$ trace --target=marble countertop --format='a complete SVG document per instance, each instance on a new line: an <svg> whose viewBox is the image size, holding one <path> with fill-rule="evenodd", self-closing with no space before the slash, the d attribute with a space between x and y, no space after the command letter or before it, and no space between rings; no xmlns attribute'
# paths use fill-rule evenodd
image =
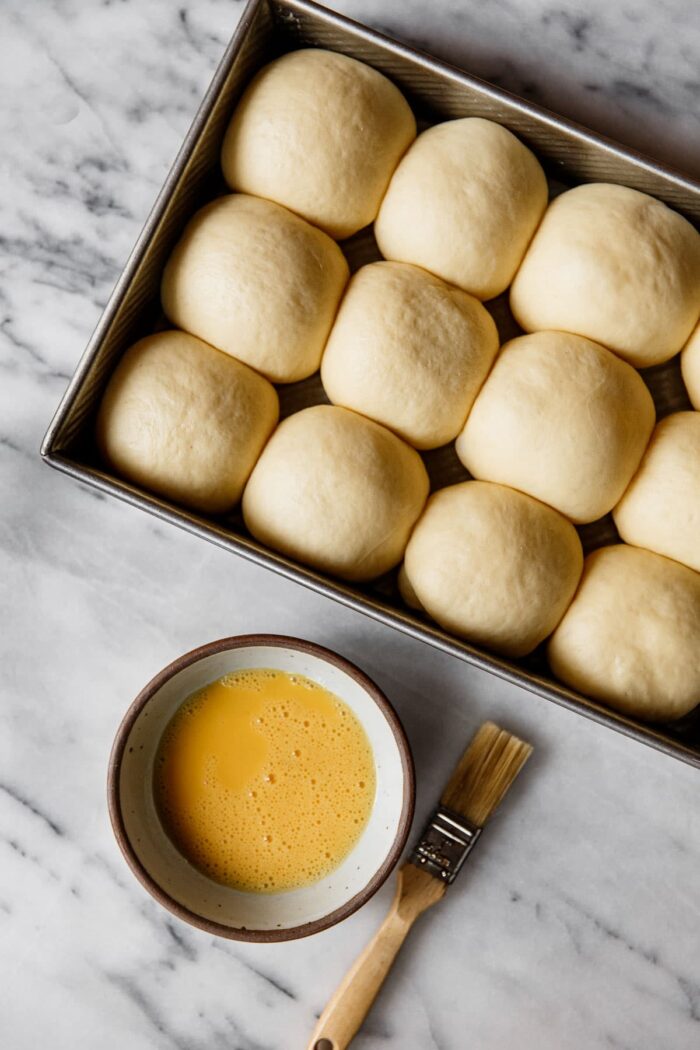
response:
<svg viewBox="0 0 700 1050"><path fill-rule="evenodd" d="M484 717L493 717L535 743L535 757L447 899L417 927L356 1044L359 1050L603 1050L690 1050L700 1045L700 833L699 772L543 701L44 469L37 456L40 439L154 198L243 6L230 0L44 0L4 0L0 14L3 137L0 158L0 586L2 704L0 708L0 1042L5 1050L172 1050L292 1050L304 1047L318 1011L387 908L390 886L343 925L301 942L260 947L216 940L163 913L128 873L108 827L104 785L109 744L126 705L148 678L178 653L218 636L257 630L303 634L347 654L373 675L398 707L414 747L419 781L418 819L425 814L466 740ZM342 0L335 7L699 175L700 18L689 0L589 0L585 5L566 0Z"/></svg>

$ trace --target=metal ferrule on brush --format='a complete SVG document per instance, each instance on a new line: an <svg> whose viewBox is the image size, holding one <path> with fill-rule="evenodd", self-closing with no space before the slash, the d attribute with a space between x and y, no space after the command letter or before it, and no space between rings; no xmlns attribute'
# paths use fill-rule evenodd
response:
<svg viewBox="0 0 700 1050"><path fill-rule="evenodd" d="M442 806L437 807L409 859L415 866L425 869L449 885L453 882L480 834L481 828L471 823L462 816Z"/></svg>

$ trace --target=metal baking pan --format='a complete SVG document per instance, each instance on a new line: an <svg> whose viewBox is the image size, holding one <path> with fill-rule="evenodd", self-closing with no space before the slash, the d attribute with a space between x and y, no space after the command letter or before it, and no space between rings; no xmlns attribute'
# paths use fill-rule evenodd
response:
<svg viewBox="0 0 700 1050"><path fill-rule="evenodd" d="M166 324L159 305L160 274L166 259L187 218L207 200L225 190L219 169L219 148L228 119L243 87L258 68L283 52L303 46L319 46L348 54L381 70L405 92L422 126L444 119L478 114L507 126L536 151L548 172L553 190L582 181L600 180L625 184L658 197L697 223L700 218L700 185L549 112L305 0L250 0L141 234L47 432L40 454L51 466L414 637L676 758L700 767L700 727L696 717L666 726L651 726L616 713L552 680L540 650L523 661L505 661L455 638L401 604L394 573L365 587L349 586L298 565L251 540L237 512L224 519L208 519L160 499L105 472L96 457L93 439L94 416L104 387L120 355L136 339ZM689 406L675 361L645 374L660 415ZM450 447L425 455L434 488L467 476ZM280 390L283 415L324 398L317 376ZM343 245L353 268L378 256L371 234L365 231ZM585 547L598 546L616 537L609 518L580 530ZM490 304L504 337L515 334L504 299Z"/></svg>

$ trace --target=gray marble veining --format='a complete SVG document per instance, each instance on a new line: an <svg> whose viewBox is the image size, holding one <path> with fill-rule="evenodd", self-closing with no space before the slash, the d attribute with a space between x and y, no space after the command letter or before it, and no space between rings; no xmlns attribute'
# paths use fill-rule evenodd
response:
<svg viewBox="0 0 700 1050"><path fill-rule="evenodd" d="M514 1046L544 1050L691 1050L700 1042L700 833L698 773L429 649L44 469L36 454L45 426L132 245L243 6L230 0L104 0L5 0L0 11L0 73L3 131L0 159L0 675L0 1041L6 1050L118 1050L292 1050L303 1045L330 991L380 919L392 890L389 886L347 923L309 940L272 947L216 941L168 916L148 897L127 871L109 832L103 782L111 738L127 702L159 667L185 649L223 634L260 630L300 633L340 650L375 676L400 710L415 750L419 779L418 820L425 815L463 744L481 719L494 716L535 743L535 758L448 897L415 931L357 1043L358 1050L496 1050ZM700 16L693 0L554 2L550 0L344 0L337 8L692 172L700 174Z"/></svg>

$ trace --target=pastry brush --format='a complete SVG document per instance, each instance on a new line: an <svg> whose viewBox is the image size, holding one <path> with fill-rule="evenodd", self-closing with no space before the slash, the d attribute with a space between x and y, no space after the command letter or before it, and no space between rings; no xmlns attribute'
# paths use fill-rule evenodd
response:
<svg viewBox="0 0 700 1050"><path fill-rule="evenodd" d="M390 910L383 924L344 978L321 1015L309 1045L309 1050L345 1050L359 1029L378 993L408 932L419 915L442 898L457 875L485 825L508 790L532 751L532 747L488 721L477 732L454 771L435 810L407 862L399 869L396 893Z"/></svg>

